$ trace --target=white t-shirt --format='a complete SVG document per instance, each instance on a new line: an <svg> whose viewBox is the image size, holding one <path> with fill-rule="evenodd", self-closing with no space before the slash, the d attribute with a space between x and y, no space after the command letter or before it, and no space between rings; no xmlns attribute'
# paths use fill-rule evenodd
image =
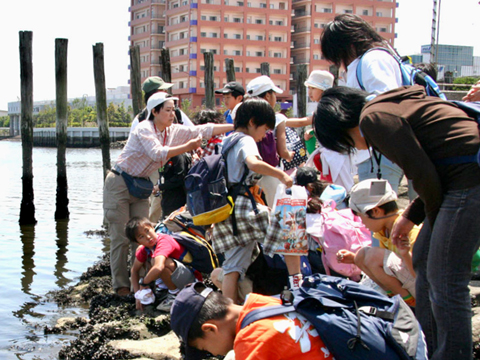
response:
<svg viewBox="0 0 480 360"><path fill-rule="evenodd" d="M379 94L402 86L402 78L399 63L389 54L382 50L373 50L363 55L362 66L362 81L366 92L373 94ZM347 68L347 79L346 86L354 88L361 89L361 88L357 80L357 76L356 72L360 57L351 62Z"/></svg>
<svg viewBox="0 0 480 360"><path fill-rule="evenodd" d="M368 93L377 95L402 86L402 77L400 67L397 61L388 52L381 50L373 50L363 55L362 66L362 81L365 89ZM350 63L347 68L346 79L346 86L358 89L362 89L357 80L357 68L360 57ZM357 150L352 159L355 164L361 163L370 158L370 153L366 150Z"/></svg>

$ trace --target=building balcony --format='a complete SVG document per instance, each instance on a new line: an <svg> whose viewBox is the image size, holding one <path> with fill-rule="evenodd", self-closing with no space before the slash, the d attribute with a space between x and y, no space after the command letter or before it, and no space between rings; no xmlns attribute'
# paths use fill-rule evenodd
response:
<svg viewBox="0 0 480 360"><path fill-rule="evenodd" d="M296 34L307 32L311 32L311 27L309 26L305 27L295 27L293 32Z"/></svg>
<svg viewBox="0 0 480 360"><path fill-rule="evenodd" d="M302 17L311 16L311 12L309 11L299 11L295 10L293 16L296 18Z"/></svg>

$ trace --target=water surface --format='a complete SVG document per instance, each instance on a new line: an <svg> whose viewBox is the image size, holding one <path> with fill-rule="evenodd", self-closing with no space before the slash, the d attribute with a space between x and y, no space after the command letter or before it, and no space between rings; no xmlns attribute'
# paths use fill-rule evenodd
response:
<svg viewBox="0 0 480 360"><path fill-rule="evenodd" d="M53 326L58 318L66 316L82 316L87 313L86 309L76 308L58 308L55 304L46 301L44 296L48 291L60 289L76 283L82 273L109 249L100 236L86 236L85 231L102 229L103 218L102 205L102 192L103 182L101 149L67 149L67 171L70 220L54 221L56 189L56 148L33 148L34 197L36 225L20 227L18 223L22 193L22 155L21 142L2 140L0 144L0 304L0 359L56 359L61 346L73 338L68 335L43 335L43 325ZM116 159L120 150L111 150L111 161Z"/></svg>

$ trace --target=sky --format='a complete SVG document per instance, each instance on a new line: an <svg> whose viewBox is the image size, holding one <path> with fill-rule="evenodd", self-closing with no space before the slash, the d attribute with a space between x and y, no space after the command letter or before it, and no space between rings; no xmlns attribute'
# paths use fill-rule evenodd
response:
<svg viewBox="0 0 480 360"><path fill-rule="evenodd" d="M68 90L68 98L72 98L95 94L93 67L93 44L104 43L104 49L106 88L112 88L128 85L129 73L128 67L129 31L128 25L130 0L35 0L9 1L3 0L1 4L2 16L0 23L0 33L2 48L2 57L0 69L0 110L8 110L8 102L18 101L20 94L19 31L33 31L33 77L34 101L55 100L55 38L68 38L68 58L67 62ZM480 6L478 0L441 0L439 44L474 46L474 55L480 56ZM396 13L398 20L396 26L397 38L394 45L402 56L420 53L421 45L430 44L433 0L396 0L400 3Z"/></svg>

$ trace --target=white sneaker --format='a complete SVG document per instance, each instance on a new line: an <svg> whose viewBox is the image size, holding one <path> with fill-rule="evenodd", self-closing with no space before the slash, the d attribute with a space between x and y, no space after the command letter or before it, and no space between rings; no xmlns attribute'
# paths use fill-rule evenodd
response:
<svg viewBox="0 0 480 360"><path fill-rule="evenodd" d="M171 307L173 304L177 296L170 293L168 293L167 297L157 306L157 310L167 312L169 312Z"/></svg>

